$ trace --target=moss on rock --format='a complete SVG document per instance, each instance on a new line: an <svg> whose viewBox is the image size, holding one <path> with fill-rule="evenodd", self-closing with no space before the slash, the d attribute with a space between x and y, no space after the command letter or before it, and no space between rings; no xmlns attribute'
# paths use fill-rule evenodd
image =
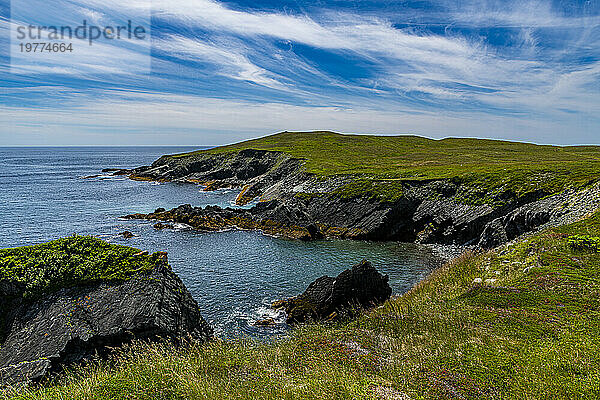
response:
<svg viewBox="0 0 600 400"><path fill-rule="evenodd" d="M123 281L140 272L148 271L159 265L167 265L161 252L150 255L141 254L140 250L125 246L110 244L94 237L80 236L74 236L36 245L0 250L0 281L24 284L23 298L38 298L43 295L65 288L105 281Z"/></svg>

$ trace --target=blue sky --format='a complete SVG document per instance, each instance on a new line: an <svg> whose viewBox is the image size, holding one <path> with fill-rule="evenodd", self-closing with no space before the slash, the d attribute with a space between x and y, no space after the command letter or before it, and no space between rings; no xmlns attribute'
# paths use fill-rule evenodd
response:
<svg viewBox="0 0 600 400"><path fill-rule="evenodd" d="M557 144L600 144L600 0L578 1L501 0L379 1L299 1L118 0L15 0L11 3L0 0L0 145L99 145L136 144L209 145L227 143L285 130L331 130L350 133L399 134L408 133L437 138L452 136L483 137ZM21 72L11 67L10 32L23 12L32 20L80 21L85 18L105 25L117 16L141 21L151 13L152 47L146 48L122 42L93 45L94 62L84 62L81 53L69 55L70 71L45 65Z"/></svg>

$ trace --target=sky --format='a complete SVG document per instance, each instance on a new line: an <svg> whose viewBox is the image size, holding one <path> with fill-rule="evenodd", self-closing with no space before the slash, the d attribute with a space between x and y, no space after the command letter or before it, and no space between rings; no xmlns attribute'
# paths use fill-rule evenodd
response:
<svg viewBox="0 0 600 400"><path fill-rule="evenodd" d="M552 144L600 144L600 0L354 0L231 0L55 0L0 0L0 146L36 145L221 145L281 131L329 130L346 133L379 134L415 134L433 138L454 137L480 137ZM147 40L100 40L92 45L76 42L71 53L39 55L20 53L14 36L16 27L28 25L79 25L82 21L102 27L130 20L146 28Z"/></svg>

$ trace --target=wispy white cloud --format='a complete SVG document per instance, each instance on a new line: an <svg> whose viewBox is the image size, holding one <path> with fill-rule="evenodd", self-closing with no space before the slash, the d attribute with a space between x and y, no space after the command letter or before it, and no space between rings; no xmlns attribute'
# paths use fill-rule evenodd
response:
<svg viewBox="0 0 600 400"><path fill-rule="evenodd" d="M157 93L107 92L89 102L81 94L59 110L49 109L32 110L24 107L1 107L0 124L11 131L0 131L0 137L5 144L36 144L40 137L62 138L63 142L54 140L54 144L101 144L114 139L124 144L140 144L138 135L142 135L155 144L173 144L172 136L177 135L178 143L196 145L210 145L254 137L268 133L286 130L317 130L328 129L340 132L374 134L396 134L429 132L427 136L438 138L456 136L487 137L506 139L518 139L523 130L541 129L538 133L529 137L530 141L564 144L573 142L564 136L564 130L571 121L540 121L480 114L475 120L470 113L440 112L425 113L411 110L376 110L358 107L353 108L297 106L277 103L257 103L241 101L199 98L194 96L168 95ZM40 125L31 121L44 121Z"/></svg>
<svg viewBox="0 0 600 400"><path fill-rule="evenodd" d="M519 58L507 57L485 43L483 39L468 39L460 35L439 35L395 28L388 20L369 17L363 17L346 13L328 13L327 20L319 21L300 15L235 11L212 0L174 0L155 3L157 15L189 26L229 33L249 38L265 36L322 49L352 52L379 65L380 73L372 78L372 84L363 79L363 84L381 89L387 85L389 89L403 92L418 91L438 98L469 97L468 87L489 89L490 96L476 90L474 95L481 101L499 104L494 98L497 92L512 96L517 92L529 98L532 93L548 94L554 82L560 80L565 71L538 57L536 46L539 41L531 27L555 25L581 24L580 19L558 16L545 2L531 1L523 3L471 2L458 14L453 15L456 20L468 20L477 25L489 27L504 24L525 27L519 34ZM231 64L231 59L220 57L226 66ZM210 57L203 48L198 54L203 57ZM451 90L456 85L463 86L462 90ZM219 56L220 50L212 49Z"/></svg>
<svg viewBox="0 0 600 400"><path fill-rule="evenodd" d="M557 8L556 3L546 0L466 0L459 3L459 7L454 3L446 1L442 3L451 9L450 16L452 23L462 26L484 27L525 28L578 28L600 24L600 17L597 13L598 7L594 10L594 2L590 1L577 8L578 13L574 15L568 15Z"/></svg>
<svg viewBox="0 0 600 400"><path fill-rule="evenodd" d="M269 87L283 90L286 89L284 85L272 77L274 75L266 70L253 64L240 50L239 46L229 48L212 44L197 39L184 37L179 35L169 35L164 38L158 39L153 42L154 48L168 53L173 56L192 61L213 63L219 66L216 74L225 76L234 79L246 81Z"/></svg>

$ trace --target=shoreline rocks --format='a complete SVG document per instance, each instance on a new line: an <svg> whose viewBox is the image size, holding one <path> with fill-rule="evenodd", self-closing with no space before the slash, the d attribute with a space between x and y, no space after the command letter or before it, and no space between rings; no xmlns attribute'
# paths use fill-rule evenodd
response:
<svg viewBox="0 0 600 400"><path fill-rule="evenodd" d="M175 229L175 227L173 224L169 223L168 223L159 222L155 224L154 223L153 228L157 230L171 229Z"/></svg>
<svg viewBox="0 0 600 400"><path fill-rule="evenodd" d="M373 267L371 263L365 260L349 269L342 272L336 278L325 276L319 278L310 284L304 293L296 297L275 302L271 306L275 309L282 309L287 313L287 324L301 323L312 320L314 321L334 319L340 311L355 306L366 308L381 304L391 297L392 290L388 283L389 279L387 275L382 275Z"/></svg>
<svg viewBox="0 0 600 400"><path fill-rule="evenodd" d="M232 228L246 230L260 230L267 234L300 240L310 240L321 239L325 237L320 228L307 217L303 218L301 209L290 209L274 201L261 203L249 210L244 209L222 208L218 206L194 207L188 204L166 211L159 209L149 214L143 214L139 213L123 216L124 219L139 219L160 221L153 225L157 229L170 228L168 222L184 224L201 231L212 232L227 230Z"/></svg>
<svg viewBox="0 0 600 400"><path fill-rule="evenodd" d="M263 318L265 319L260 319L254 322L252 325L256 327L260 327L265 328L272 327L276 325L276 321L272 318Z"/></svg>

